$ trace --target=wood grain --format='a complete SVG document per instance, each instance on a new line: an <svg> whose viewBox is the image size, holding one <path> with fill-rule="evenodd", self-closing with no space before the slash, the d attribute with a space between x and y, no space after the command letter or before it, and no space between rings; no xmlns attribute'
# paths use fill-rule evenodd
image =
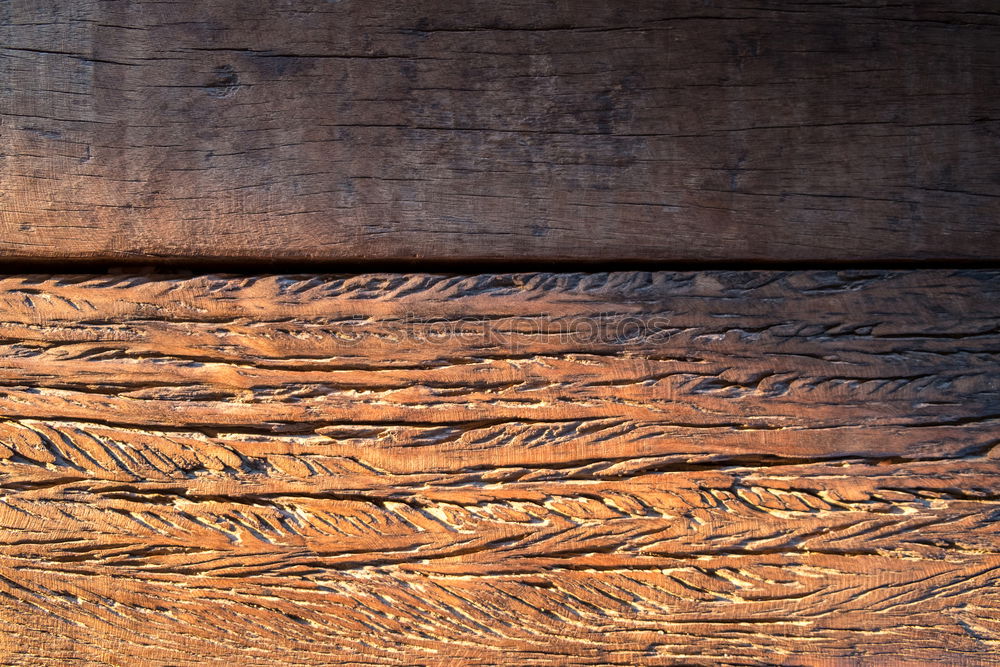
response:
<svg viewBox="0 0 1000 667"><path fill-rule="evenodd" d="M680 665L995 664L1000 635L1000 271L933 271L297 276L20 276L0 279L0 657L10 665Z"/></svg>
<svg viewBox="0 0 1000 667"><path fill-rule="evenodd" d="M995 0L923 0L919 2L775 1L478 0L460 3L437 0L320 0L163 2L159 0L6 0L0 7L0 257L32 260L76 258L113 262L299 260L813 261L954 259L994 260L1000 257L1000 17Z"/></svg>

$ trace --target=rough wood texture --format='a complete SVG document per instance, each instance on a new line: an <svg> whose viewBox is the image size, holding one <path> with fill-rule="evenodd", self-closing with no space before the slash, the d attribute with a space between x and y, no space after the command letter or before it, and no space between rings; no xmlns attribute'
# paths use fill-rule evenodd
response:
<svg viewBox="0 0 1000 667"><path fill-rule="evenodd" d="M1000 641L1000 271L859 272L853 271L481 275L477 276L15 277L0 279L0 656L12 665L313 665L994 664Z"/></svg>
<svg viewBox="0 0 1000 667"><path fill-rule="evenodd" d="M481 0L112 1L108 0L7 0L0 4L0 255L9 258L187 259L310 259L855 260L1000 257L1000 18L995 0L926 0L918 2L775 1Z"/></svg>

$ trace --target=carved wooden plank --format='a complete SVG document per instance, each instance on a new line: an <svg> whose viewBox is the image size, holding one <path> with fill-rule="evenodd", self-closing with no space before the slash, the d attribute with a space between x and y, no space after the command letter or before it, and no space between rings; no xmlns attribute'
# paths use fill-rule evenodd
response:
<svg viewBox="0 0 1000 667"><path fill-rule="evenodd" d="M27 259L88 258L108 261L277 260L794 260L997 259L1000 233L998 122L1000 118L1000 18L994 0L929 0L897 3L658 0L496 1L385 0L205 1L11 0L0 4L0 257Z"/></svg>
<svg viewBox="0 0 1000 667"><path fill-rule="evenodd" d="M0 278L0 651L3 664L322 665L994 664L1000 637L1000 271L968 270L333 276L27 276Z"/></svg>

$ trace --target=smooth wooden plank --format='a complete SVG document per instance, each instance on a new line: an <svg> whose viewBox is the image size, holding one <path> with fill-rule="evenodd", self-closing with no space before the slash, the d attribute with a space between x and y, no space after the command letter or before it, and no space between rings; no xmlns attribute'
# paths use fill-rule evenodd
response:
<svg viewBox="0 0 1000 667"><path fill-rule="evenodd" d="M282 260L555 260L796 261L956 259L996 260L1000 246L1000 18L994 0L928 0L917 2L597 1L298 0L294 2L201 1L9 0L0 4L0 257L34 260L69 258L115 261Z"/></svg>
<svg viewBox="0 0 1000 667"><path fill-rule="evenodd" d="M292 276L19 276L0 279L0 652L4 664L495 665L993 664L1000 641L1000 271L940 270L569 274Z"/></svg>

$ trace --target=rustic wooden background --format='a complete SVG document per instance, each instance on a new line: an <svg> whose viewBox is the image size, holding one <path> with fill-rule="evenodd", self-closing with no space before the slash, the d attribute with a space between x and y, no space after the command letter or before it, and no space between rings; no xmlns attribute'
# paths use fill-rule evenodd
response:
<svg viewBox="0 0 1000 667"><path fill-rule="evenodd" d="M1000 665L1000 7L995 0L858 1L394 0L0 0L0 665L113 665Z"/></svg>
<svg viewBox="0 0 1000 667"><path fill-rule="evenodd" d="M0 252L22 258L311 260L544 260L807 261L952 259L995 260L1000 211L997 143L1000 139L1000 19L996 0L839 1L647 0L338 0L6 0L0 3L4 107Z"/></svg>

